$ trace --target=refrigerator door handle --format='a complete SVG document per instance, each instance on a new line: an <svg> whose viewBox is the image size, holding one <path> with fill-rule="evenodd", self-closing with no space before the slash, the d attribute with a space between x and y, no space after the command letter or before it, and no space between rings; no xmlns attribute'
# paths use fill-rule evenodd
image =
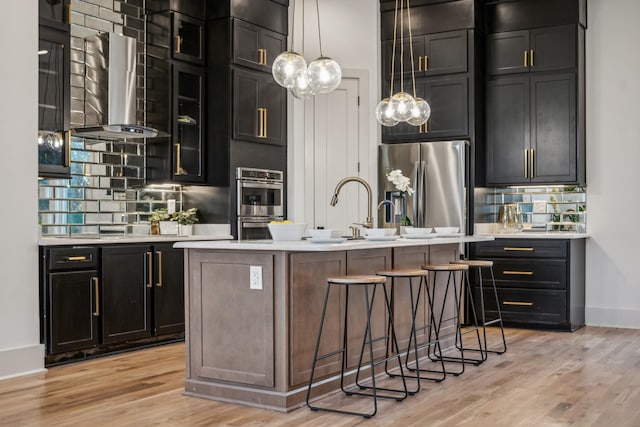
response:
<svg viewBox="0 0 640 427"><path fill-rule="evenodd" d="M413 176L414 189L413 204L413 220L414 226L419 227L418 220L420 201L419 202L420 194L420 170L421 170L419 161L414 161Z"/></svg>
<svg viewBox="0 0 640 427"><path fill-rule="evenodd" d="M426 226L426 220L425 215L426 209L425 205L427 197L426 196L426 165L425 161L420 161L419 176L419 187L418 218L417 226L422 228Z"/></svg>

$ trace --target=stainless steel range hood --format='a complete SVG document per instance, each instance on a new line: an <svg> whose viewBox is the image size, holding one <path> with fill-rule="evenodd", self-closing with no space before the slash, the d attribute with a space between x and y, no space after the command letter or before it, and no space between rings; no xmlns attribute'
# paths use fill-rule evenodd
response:
<svg viewBox="0 0 640 427"><path fill-rule="evenodd" d="M136 125L136 39L113 33L104 33L96 36L86 37L85 42L85 85L84 104L85 126L80 128L73 129L73 135L80 137L102 139L118 139L147 138L159 136L156 129Z"/></svg>

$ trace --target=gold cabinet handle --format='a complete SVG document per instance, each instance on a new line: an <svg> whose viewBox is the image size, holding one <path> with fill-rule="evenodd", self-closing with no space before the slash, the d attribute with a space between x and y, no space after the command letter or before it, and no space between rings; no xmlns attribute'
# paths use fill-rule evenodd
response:
<svg viewBox="0 0 640 427"><path fill-rule="evenodd" d="M258 108L259 129L258 130L258 138L267 138L267 126L266 122L267 110L264 108Z"/></svg>
<svg viewBox="0 0 640 427"><path fill-rule="evenodd" d="M153 256L152 252L146 252L147 260L147 282L146 287L148 288L152 288L153 284L152 283L153 263Z"/></svg>
<svg viewBox="0 0 640 427"><path fill-rule="evenodd" d="M70 24L71 24L72 14L71 4L69 4L66 6L67 16L67 23Z"/></svg>
<svg viewBox="0 0 640 427"><path fill-rule="evenodd" d="M67 132L67 145L66 150L67 148L66 157L66 167L70 167L71 161L71 137L72 133L70 129ZM70 4L69 7L70 9Z"/></svg>
<svg viewBox="0 0 640 427"><path fill-rule="evenodd" d="M182 175L181 170L182 172L181 159L181 143L176 143L178 144L174 144L176 151L176 168L174 172L174 175Z"/></svg>
<svg viewBox="0 0 640 427"><path fill-rule="evenodd" d="M95 309L93 313L94 317L95 315L96 317L100 315L99 298L99 278L97 277L93 277L92 279L94 287L94 297Z"/></svg>
<svg viewBox="0 0 640 427"><path fill-rule="evenodd" d="M419 56L418 59L418 71L420 72L424 71L422 69L422 56Z"/></svg>
<svg viewBox="0 0 640 427"><path fill-rule="evenodd" d="M530 66L533 67L534 67L534 50L532 49L530 49L529 60L530 58Z"/></svg>
<svg viewBox="0 0 640 427"><path fill-rule="evenodd" d="M528 247L503 247L503 250L506 251L522 251L533 252L534 250L534 248Z"/></svg>
<svg viewBox="0 0 640 427"><path fill-rule="evenodd" d="M429 123L428 121L421 125L419 127L419 133L427 133L429 132L428 123Z"/></svg>
<svg viewBox="0 0 640 427"><path fill-rule="evenodd" d="M532 276L533 274L533 272L529 271L503 271L503 274L506 275L521 275Z"/></svg>
<svg viewBox="0 0 640 427"><path fill-rule="evenodd" d="M533 306L533 303L531 302L510 301L503 301L502 303L503 305L520 306Z"/></svg>
<svg viewBox="0 0 640 427"><path fill-rule="evenodd" d="M157 287L162 287L163 285L163 278L162 259L162 253L161 251L157 251L158 261L158 281L156 284Z"/></svg>
<svg viewBox="0 0 640 427"><path fill-rule="evenodd" d="M527 62L528 64L528 51L525 50L524 52L523 59L523 65L524 67L528 67Z"/></svg>
<svg viewBox="0 0 640 427"><path fill-rule="evenodd" d="M267 138L268 136L268 116L267 118L268 113L268 109L264 108L263 111L263 118L264 116L263 122L264 134L264 138Z"/></svg>
<svg viewBox="0 0 640 427"><path fill-rule="evenodd" d="M429 71L428 64L428 58L429 58L428 56L424 56L424 70L425 72Z"/></svg>
<svg viewBox="0 0 640 427"><path fill-rule="evenodd" d="M529 151L530 150L526 149L524 151L524 177L527 178L528 178L528 163Z"/></svg>
<svg viewBox="0 0 640 427"><path fill-rule="evenodd" d="M85 256L70 256L65 259L68 261L83 261L87 260L87 257Z"/></svg>
<svg viewBox="0 0 640 427"><path fill-rule="evenodd" d="M534 168L534 164L535 150L532 148L530 151L530 177L533 178L535 177Z"/></svg>
<svg viewBox="0 0 640 427"><path fill-rule="evenodd" d="M259 54L259 58L258 65L267 65L267 50L265 49L258 49Z"/></svg>
<svg viewBox="0 0 640 427"><path fill-rule="evenodd" d="M178 53L182 53L181 50L182 43L183 39L181 36L175 36L176 49L175 52Z"/></svg>

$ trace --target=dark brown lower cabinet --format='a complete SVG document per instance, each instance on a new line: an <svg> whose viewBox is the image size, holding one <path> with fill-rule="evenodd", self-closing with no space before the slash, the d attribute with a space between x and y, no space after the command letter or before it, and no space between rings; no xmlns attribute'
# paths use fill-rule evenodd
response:
<svg viewBox="0 0 640 427"><path fill-rule="evenodd" d="M572 331L584 326L585 318L585 239L525 239L498 238L494 241L471 244L471 259L493 259L499 306L505 326ZM497 317L497 305L491 288L489 275L483 275L484 283L483 293L487 320ZM476 271L470 273L474 288L474 302L476 306L476 312L480 314L480 289Z"/></svg>
<svg viewBox="0 0 640 427"><path fill-rule="evenodd" d="M102 248L102 266L101 270L102 282L102 318L103 343L112 343L138 339L151 336L151 312L150 307L151 293L153 286L153 254L152 247L148 245L123 245Z"/></svg>
<svg viewBox="0 0 640 427"><path fill-rule="evenodd" d="M184 339L185 316L184 307L184 264L183 249L173 249L173 243L156 244L119 244L100 246L41 248L41 338L46 347L45 364L50 365L153 344L165 341Z"/></svg>
<svg viewBox="0 0 640 427"><path fill-rule="evenodd" d="M185 324L184 285L184 251L180 249L174 249L172 243L154 245L154 268L153 317L153 335L184 333Z"/></svg>
<svg viewBox="0 0 640 427"><path fill-rule="evenodd" d="M43 301L41 308L43 322L42 331L45 338L47 353L58 353L94 347L99 344L99 326L98 322L99 310L98 301L99 282L97 268L97 249L89 247L62 250L50 249L46 256L50 270L43 278L44 286L42 287Z"/></svg>

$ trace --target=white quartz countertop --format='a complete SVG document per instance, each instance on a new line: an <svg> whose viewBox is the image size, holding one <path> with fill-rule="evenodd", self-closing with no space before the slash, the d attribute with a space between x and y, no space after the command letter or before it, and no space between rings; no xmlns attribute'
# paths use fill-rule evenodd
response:
<svg viewBox="0 0 640 427"><path fill-rule="evenodd" d="M193 226L195 234L190 236L166 235L138 235L134 234L124 235L101 236L93 235L79 236L79 235L55 237L41 237L38 242L40 246L63 246L67 245L71 246L97 244L95 245L112 244L145 243L150 244L168 242L184 242L206 240L206 241L227 240L233 240L234 238L230 233L230 224L197 224Z"/></svg>
<svg viewBox="0 0 640 427"><path fill-rule="evenodd" d="M119 236L85 237L46 237L40 238L38 242L40 246L62 246L69 245L71 246L97 244L116 244L139 243L185 242L190 242L203 240L207 241L226 240L232 240L234 236L228 235L196 235L188 236L166 235L117 235Z"/></svg>
<svg viewBox="0 0 640 427"><path fill-rule="evenodd" d="M315 243L308 240L281 242L275 242L271 240L216 241L185 241L176 243L173 247L192 249L229 250L252 250L275 251L314 252L319 252L396 247L449 244L454 244L494 240L493 236L460 236L458 237L434 237L419 239L398 238L392 241L378 241L362 239L345 241L340 243Z"/></svg>
<svg viewBox="0 0 640 427"><path fill-rule="evenodd" d="M553 232L526 232L504 233L480 234L476 234L476 236L490 236L496 239L567 239L585 239L589 237L587 233L565 232L555 231Z"/></svg>

